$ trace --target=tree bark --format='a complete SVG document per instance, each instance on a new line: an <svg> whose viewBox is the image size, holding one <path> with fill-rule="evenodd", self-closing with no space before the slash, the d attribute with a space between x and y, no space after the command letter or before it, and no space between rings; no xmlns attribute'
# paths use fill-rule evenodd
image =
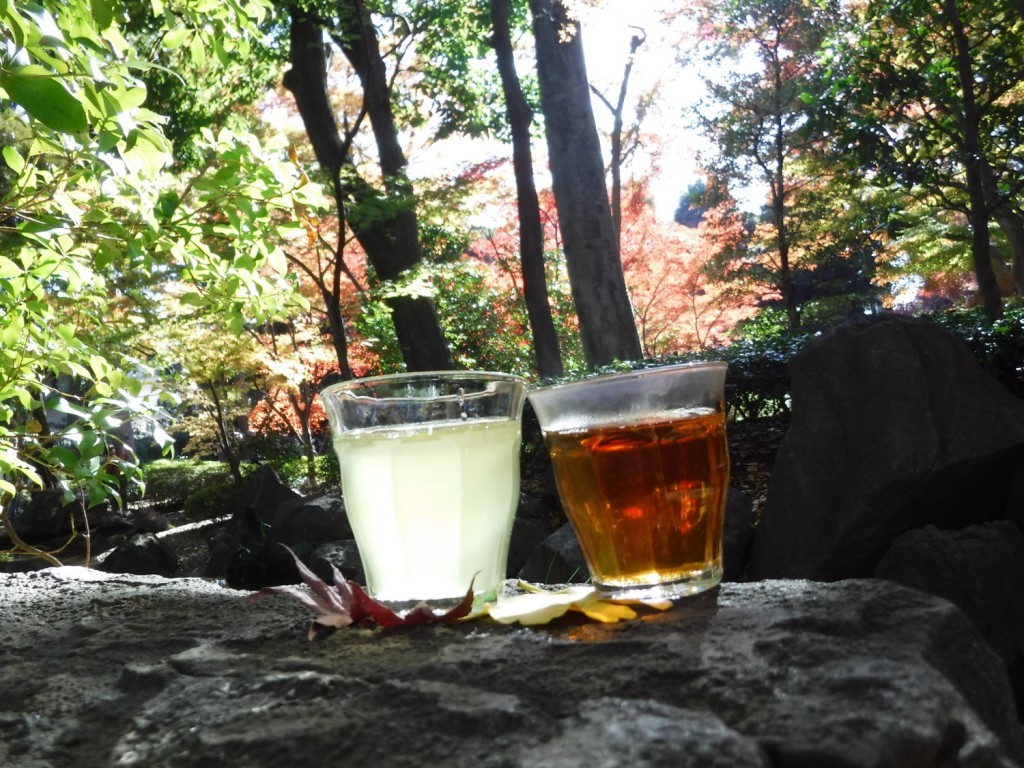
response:
<svg viewBox="0 0 1024 768"><path fill-rule="evenodd" d="M517 190L517 208L520 227L520 249L523 274L523 289L532 335L539 376L543 378L561 377L564 372L558 337L553 320L548 297L544 259L543 230L538 196L534 180L530 130L533 120L533 113L523 93L516 70L509 26L509 0L491 0L491 15L493 32L492 45L496 51L497 64L502 83L513 146L513 167Z"/></svg>
<svg viewBox="0 0 1024 768"><path fill-rule="evenodd" d="M244 481L240 469L240 460L235 450L227 421L227 417L218 390L218 382L210 381L206 385L210 393L214 408L214 414L217 426L219 440L222 453L237 487L244 488Z"/></svg>
<svg viewBox="0 0 1024 768"><path fill-rule="evenodd" d="M553 186L567 266L587 364L594 367L620 360L640 359L642 353L620 259L615 230L610 211L602 154L591 104L579 24L570 19L561 0L530 0L536 46L537 68Z"/></svg>
<svg viewBox="0 0 1024 768"><path fill-rule="evenodd" d="M291 6L290 68L284 77L284 86L292 92L318 161L332 179L336 203L342 223L348 222L380 280L394 280L422 261L416 215L411 204L390 205L386 217L346 217L346 199L351 198L357 209L360 203L383 200L383 196L359 175L340 133L327 95L327 63L321 24L315 13ZM387 192L411 200L413 191L404 174L405 163L393 118L385 69L369 14L360 0L349 0L340 4L339 16L344 30L339 37L346 55L362 82L365 106L376 141L382 174ZM453 364L434 303L428 298L399 297L387 300L404 360L410 371L451 369Z"/></svg>
<svg viewBox="0 0 1024 768"><path fill-rule="evenodd" d="M991 165L983 160L980 164L981 181L988 207L992 216L1007 238L1012 258L1012 272L1016 293L1024 297L1024 219L1012 206L1009 199L999 191L997 181Z"/></svg>
<svg viewBox="0 0 1024 768"><path fill-rule="evenodd" d="M989 214L982 178L982 152L980 142L978 113L974 91L974 79L970 46L963 24L958 12L956 0L944 0L944 7L950 21L955 47L955 63L963 97L963 109L961 117L963 138L962 152L969 203L969 217L972 234L972 259L979 291L987 318L992 322L1002 316L1002 302L990 255Z"/></svg>

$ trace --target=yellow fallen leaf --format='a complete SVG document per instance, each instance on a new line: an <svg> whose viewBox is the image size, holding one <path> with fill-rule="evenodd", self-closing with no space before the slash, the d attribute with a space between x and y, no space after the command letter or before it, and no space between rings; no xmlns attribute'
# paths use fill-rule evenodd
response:
<svg viewBox="0 0 1024 768"><path fill-rule="evenodd" d="M669 601L619 600L603 596L597 589L587 586L576 586L550 591L525 582L520 582L519 587L525 592L517 595L502 597L495 603L487 603L482 611L499 623L508 624L517 622L525 626L545 624L572 610L582 613L589 618L606 624L635 618L638 614L628 604L639 604L665 611L673 604Z"/></svg>

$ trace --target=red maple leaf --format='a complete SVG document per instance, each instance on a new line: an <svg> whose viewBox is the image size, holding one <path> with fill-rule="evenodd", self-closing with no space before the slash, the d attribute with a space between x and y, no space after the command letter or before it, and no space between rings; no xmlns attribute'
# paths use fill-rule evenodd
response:
<svg viewBox="0 0 1024 768"><path fill-rule="evenodd" d="M405 627L433 623L452 623L468 615L472 611L473 597L473 582L460 603L445 613L437 613L426 603L421 603L402 616L368 595L359 584L345 578L337 568L332 565L333 588L322 580L301 561L290 548L285 547L294 558L299 574L309 591L297 585L268 586L247 597L247 602L251 603L267 595L280 594L295 598L319 615L314 620L309 631L309 640L316 639L321 628L326 627L337 629L352 625L363 627Z"/></svg>

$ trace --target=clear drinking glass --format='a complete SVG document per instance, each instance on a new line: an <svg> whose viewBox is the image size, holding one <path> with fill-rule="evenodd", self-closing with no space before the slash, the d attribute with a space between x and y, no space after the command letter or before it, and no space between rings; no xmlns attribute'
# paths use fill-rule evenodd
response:
<svg viewBox="0 0 1024 768"><path fill-rule="evenodd" d="M616 597L669 598L695 594L719 584L722 574L722 530L729 471L724 402L725 362L675 364L536 389L529 395L550 452L559 495L579 540L594 583L601 590Z"/></svg>
<svg viewBox="0 0 1024 768"><path fill-rule="evenodd" d="M519 496L519 453L526 380L502 373L451 371L380 376L330 385L321 394L331 426L333 443L340 465L342 492L371 595L400 611L427 600L436 608L458 604L473 581L477 602L495 599L503 584L512 525Z"/></svg>

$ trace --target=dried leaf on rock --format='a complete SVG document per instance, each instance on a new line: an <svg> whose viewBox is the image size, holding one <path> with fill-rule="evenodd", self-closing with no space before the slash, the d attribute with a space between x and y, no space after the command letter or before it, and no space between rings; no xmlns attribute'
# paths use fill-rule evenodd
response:
<svg viewBox="0 0 1024 768"><path fill-rule="evenodd" d="M473 587L471 583L466 595L458 605L444 613L435 613L428 604L422 602L403 616L370 597L357 583L347 579L332 565L333 588L322 580L301 561L290 548L285 547L294 558L299 574L309 591L295 585L287 585L266 587L248 597L250 603L268 595L279 594L293 597L319 615L310 627L309 636L311 640L316 638L319 627L343 628L350 625L387 628L443 622L452 623L470 614L473 602Z"/></svg>
<svg viewBox="0 0 1024 768"><path fill-rule="evenodd" d="M504 624L519 623L525 626L545 624L571 611L582 613L591 619L605 623L612 623L635 618L637 613L629 604L641 604L661 610L666 610L673 604L668 601L619 600L603 596L593 587L573 586L553 591L545 590L525 582L520 582L519 586L525 593L501 598L498 602L485 604L485 612L494 620Z"/></svg>

